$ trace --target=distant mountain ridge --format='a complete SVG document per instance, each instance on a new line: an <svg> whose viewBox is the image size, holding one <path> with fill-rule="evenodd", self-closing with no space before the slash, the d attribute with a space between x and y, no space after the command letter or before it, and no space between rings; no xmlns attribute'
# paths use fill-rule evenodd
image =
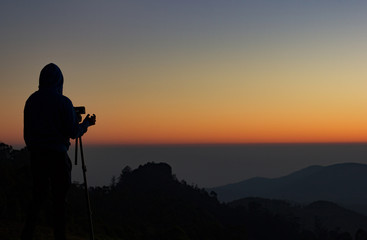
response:
<svg viewBox="0 0 367 240"><path fill-rule="evenodd" d="M208 189L217 193L219 200L227 202L248 197L257 197L275 199L284 199L294 201L301 203L308 203L321 200L334 202L361 212L367 213L363 209L367 204L367 165L358 163L344 163L327 166L311 166L300 170L283 177L270 179L271 178L263 178L259 177L253 178L236 183Z"/></svg>

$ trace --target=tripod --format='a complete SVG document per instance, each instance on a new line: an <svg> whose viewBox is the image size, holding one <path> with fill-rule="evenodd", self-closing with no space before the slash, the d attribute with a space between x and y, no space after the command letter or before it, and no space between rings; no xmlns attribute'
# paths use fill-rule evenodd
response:
<svg viewBox="0 0 367 240"><path fill-rule="evenodd" d="M77 165L78 147L78 141L80 145L81 158L82 162L82 166L84 182L85 196L86 198L89 216L90 235L90 239L93 240L94 240L94 235L92 217L92 213L90 203L90 201L88 189L86 174L87 169L85 164L83 151L82 140L81 136L79 137L77 137L75 141L75 165Z"/></svg>

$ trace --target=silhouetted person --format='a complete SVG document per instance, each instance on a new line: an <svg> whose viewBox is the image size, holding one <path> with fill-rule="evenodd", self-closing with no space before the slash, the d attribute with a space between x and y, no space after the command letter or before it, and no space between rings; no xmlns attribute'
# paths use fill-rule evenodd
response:
<svg viewBox="0 0 367 240"><path fill-rule="evenodd" d="M30 152L31 163L31 167L33 178L33 198L31 202L25 225L22 234L22 239L33 239L33 235L39 210L48 193L50 186L52 195L53 205L54 237L58 240L65 240L65 205L66 195L71 183L71 162L67 154L70 144L70 138L76 138L83 135L86 132L88 127L95 124L95 116L91 117L88 115L80 125L71 100L62 94L63 86L63 76L61 71L55 64L51 63L43 68L40 74L39 83L39 90L33 93L26 102L24 110L24 140Z"/></svg>

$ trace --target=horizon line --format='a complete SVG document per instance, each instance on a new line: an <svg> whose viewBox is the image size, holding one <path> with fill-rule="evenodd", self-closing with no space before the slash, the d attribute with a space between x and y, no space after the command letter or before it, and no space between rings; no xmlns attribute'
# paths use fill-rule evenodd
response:
<svg viewBox="0 0 367 240"><path fill-rule="evenodd" d="M153 147L158 146L156 147L171 146L226 146L233 145L231 146L250 145L352 145L357 144L355 145L362 144L360 145L366 144L367 146L367 141L307 141L303 142L299 141L300 142L196 142L192 143L186 142L173 142L151 143L105 143L85 142L84 145L87 146L99 146L112 147L110 146L116 147L121 146L121 147L125 146L138 147ZM12 147L20 147L20 149L26 147L25 143L19 144L21 143L14 143L10 144L0 140L0 144L1 143L8 145ZM72 139L71 143L70 148L73 148L74 142Z"/></svg>

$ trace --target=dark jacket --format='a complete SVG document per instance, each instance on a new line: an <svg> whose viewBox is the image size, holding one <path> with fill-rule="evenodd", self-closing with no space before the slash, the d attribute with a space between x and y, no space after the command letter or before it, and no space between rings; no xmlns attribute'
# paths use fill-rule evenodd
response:
<svg viewBox="0 0 367 240"><path fill-rule="evenodd" d="M61 70L54 64L50 63L43 68L40 75L39 84L39 90L33 93L26 102L24 110L24 139L29 150L36 151L53 150L63 152L67 151L70 145L70 138L75 138L81 136L87 131L88 124L86 120L81 124L78 123L77 117L70 99L62 95L63 85L63 76Z"/></svg>

